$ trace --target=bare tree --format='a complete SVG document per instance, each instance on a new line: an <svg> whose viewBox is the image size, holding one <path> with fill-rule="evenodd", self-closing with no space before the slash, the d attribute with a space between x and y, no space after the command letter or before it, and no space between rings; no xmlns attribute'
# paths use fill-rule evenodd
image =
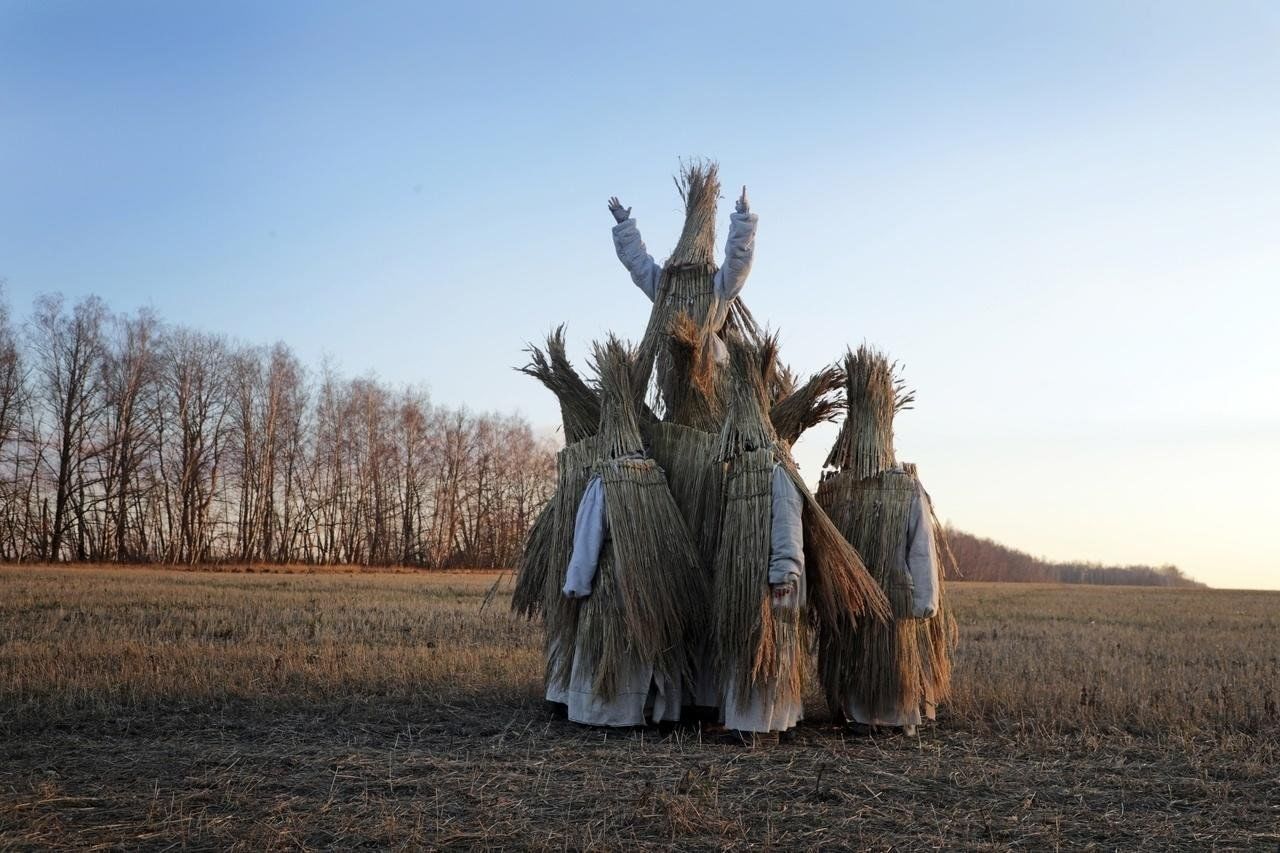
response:
<svg viewBox="0 0 1280 853"><path fill-rule="evenodd" d="M75 555L77 559L86 559L84 509L86 460L95 452L89 441L95 422L101 412L100 365L102 354L102 328L107 316L106 306L96 297L87 297L67 313L61 296L56 294L38 297L30 329L30 339L40 383L40 398L51 423L53 460L46 460L54 485L53 517L47 543L41 549L42 559L59 560L72 517L76 518Z"/></svg>

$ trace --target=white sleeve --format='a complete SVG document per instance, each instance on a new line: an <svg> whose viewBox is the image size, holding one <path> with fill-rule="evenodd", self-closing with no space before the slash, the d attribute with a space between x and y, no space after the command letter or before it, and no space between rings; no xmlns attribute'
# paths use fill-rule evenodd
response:
<svg viewBox="0 0 1280 853"><path fill-rule="evenodd" d="M774 465L771 480L771 508L770 552L768 578L770 585L799 582L804 570L803 529L802 523L803 499L799 491L782 465Z"/></svg>
<svg viewBox="0 0 1280 853"><path fill-rule="evenodd" d="M729 233L726 244L724 262L716 274L715 280L716 294L726 303L737 297L743 288L752 267L758 215L753 213L735 213L731 214Z"/></svg>
<svg viewBox="0 0 1280 853"><path fill-rule="evenodd" d="M566 581L563 591L564 595L571 598L589 597L603 546L606 522L605 511L605 497L601 478L597 476L591 479L585 490L576 515L572 551L566 574Z"/></svg>
<svg viewBox="0 0 1280 853"><path fill-rule="evenodd" d="M939 603L939 560L937 552L931 507L923 489L918 489L912 505L908 527L907 567L913 583L913 617L918 618L929 618L936 615Z"/></svg>
<svg viewBox="0 0 1280 853"><path fill-rule="evenodd" d="M630 217L612 228L616 254L630 274L633 281L652 302L655 298L657 287L661 273L661 268L649 254L641 237L634 219Z"/></svg>

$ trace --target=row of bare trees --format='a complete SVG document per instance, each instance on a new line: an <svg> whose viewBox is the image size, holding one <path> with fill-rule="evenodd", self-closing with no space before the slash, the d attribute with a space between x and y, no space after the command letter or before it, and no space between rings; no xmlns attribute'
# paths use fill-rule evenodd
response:
<svg viewBox="0 0 1280 853"><path fill-rule="evenodd" d="M528 423L516 416L480 415L434 406L421 389L394 389L372 378L345 379L327 367L310 372L283 343L270 348L234 345L222 337L164 323L148 310L117 316L96 296L69 306L58 294L39 297L27 322L17 325L0 304L0 558L7 561L288 562L492 567L512 565L531 521L554 485L554 448L536 439Z"/></svg>
<svg viewBox="0 0 1280 853"><path fill-rule="evenodd" d="M1156 567L1143 565L1109 566L1085 562L1051 562L986 538L981 538L949 526L946 530L946 539L962 580L1010 582L1033 582L1174 587L1201 587L1205 585L1186 576L1176 566L1168 565Z"/></svg>

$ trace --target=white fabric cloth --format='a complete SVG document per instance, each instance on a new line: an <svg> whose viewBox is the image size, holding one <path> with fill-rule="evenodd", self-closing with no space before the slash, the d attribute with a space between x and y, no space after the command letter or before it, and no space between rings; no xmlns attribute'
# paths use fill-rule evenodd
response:
<svg viewBox="0 0 1280 853"><path fill-rule="evenodd" d="M561 680L553 677L548 679L545 696L547 701L568 705L568 690L561 686ZM547 653L548 660L547 667L547 673L554 673L558 671L559 664L563 654L557 639L548 644Z"/></svg>
<svg viewBox="0 0 1280 853"><path fill-rule="evenodd" d="M717 296L726 303L741 293L752 267L758 218L758 214L733 212L730 217L729 235L726 242L724 262L715 274L714 285ZM613 227L613 237L617 256L629 273L633 281L652 302L656 298L662 268L648 252L633 218L628 218Z"/></svg>
<svg viewBox="0 0 1280 853"><path fill-rule="evenodd" d="M565 702L569 720L586 725L619 727L644 725L648 722L674 721L679 719L682 705L681 686L675 681L633 655L630 665L620 677L617 693L611 700L606 700L592 690L595 671L584 664L584 655L576 654Z"/></svg>
<svg viewBox="0 0 1280 853"><path fill-rule="evenodd" d="M572 552L566 572L566 582L562 593L571 598L584 598L590 596L605 538L606 513L605 498L602 478L596 475L588 483L576 513Z"/></svg>
<svg viewBox="0 0 1280 853"><path fill-rule="evenodd" d="M798 582L804 573L803 528L803 497L784 467L776 463L771 474L771 543L768 579L771 586Z"/></svg>
<svg viewBox="0 0 1280 853"><path fill-rule="evenodd" d="M913 617L918 618L930 618L936 615L939 605L940 578L939 573L939 564L932 512L928 496L917 483L917 490L909 516L907 532L907 545L904 557L905 568L913 583Z"/></svg>

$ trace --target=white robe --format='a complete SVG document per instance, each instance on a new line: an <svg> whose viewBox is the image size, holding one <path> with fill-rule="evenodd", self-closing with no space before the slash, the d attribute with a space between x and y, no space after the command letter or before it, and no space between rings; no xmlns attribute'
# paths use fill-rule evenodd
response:
<svg viewBox="0 0 1280 853"><path fill-rule="evenodd" d="M771 478L771 542L768 575L770 587L791 584L791 592L782 598L771 597L771 605L776 611L784 608L797 611L788 618L803 620L807 594L804 566L802 514L803 510L803 497L782 465L775 465ZM786 701L777 696L776 684L759 684L752 689L745 704L739 705L735 697L736 673L730 673L722 683L722 717L726 728L740 731L761 732L788 731L803 718L803 704L800 695ZM782 668L802 666L805 649L798 644L793 648L779 650L784 657L780 664Z"/></svg>
<svg viewBox="0 0 1280 853"><path fill-rule="evenodd" d="M575 649L568 689L564 690L554 680L547 687L546 699L566 704L569 720L588 725L623 727L679 719L682 700L682 686L668 675L656 669L653 663L634 654L619 676L617 694L608 701L593 691L594 669L586 663L586 656L580 653L584 638L579 635ZM574 542L563 594L572 598L587 598L590 594L607 534L607 518L603 480L597 476L589 481L575 517ZM561 652L557 647L548 650L553 657Z"/></svg>
<svg viewBox="0 0 1280 853"><path fill-rule="evenodd" d="M892 569L906 573L913 582L913 618L926 619L935 616L939 606L940 584L940 562L938 556L931 506L923 487L918 486L909 512L904 547L896 557L897 563ZM847 717L855 722L868 725L897 726L919 725L925 718L934 720L934 705L926 698L925 707L901 708L894 712L877 717L870 714L853 698L849 696L844 704Z"/></svg>

